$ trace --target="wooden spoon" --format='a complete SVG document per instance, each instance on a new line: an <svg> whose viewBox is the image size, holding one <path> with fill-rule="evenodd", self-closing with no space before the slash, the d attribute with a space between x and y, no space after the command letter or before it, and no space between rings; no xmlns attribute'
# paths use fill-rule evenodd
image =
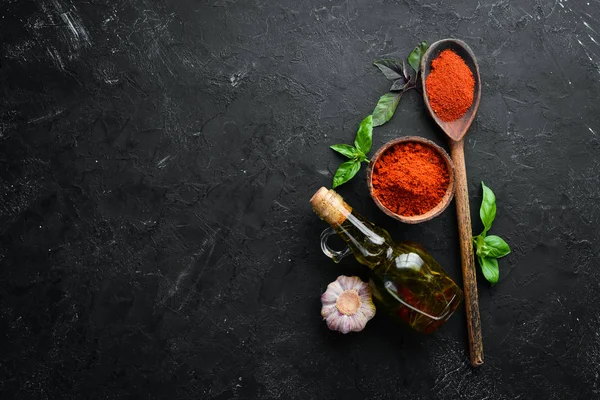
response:
<svg viewBox="0 0 600 400"><path fill-rule="evenodd" d="M435 121L450 139L451 156L455 167L455 194L462 264L463 280L470 349L470 358L472 366L479 366L483 364L483 352L481 328L474 258L468 190L464 154L464 137L474 118L479 105L481 90L479 70L474 54L468 46L463 41L452 39L444 39L432 44L423 56L421 65L423 94L426 106ZM426 87L426 80L431 70L431 63L444 49L451 49L463 59L472 72L475 82L475 93L473 103L467 112L459 119L449 122L442 121L431 108Z"/></svg>

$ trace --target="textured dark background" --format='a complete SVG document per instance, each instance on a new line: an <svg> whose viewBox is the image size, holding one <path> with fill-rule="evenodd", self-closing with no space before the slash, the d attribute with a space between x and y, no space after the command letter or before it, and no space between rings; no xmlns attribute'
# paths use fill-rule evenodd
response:
<svg viewBox="0 0 600 400"><path fill-rule="evenodd" d="M88 0L3 0L0 12L0 397L4 399L111 399L115 398L234 399L402 398L407 399L550 399L600 397L600 272L598 268L600 89L600 1L382 1ZM510 242L514 253L501 261L501 282L493 289L478 275L486 363L476 371L469 366L464 310L438 332L425 338L378 315L362 333L344 336L328 331L320 316L320 293L340 274L365 274L353 259L335 265L319 251L318 235L325 226L312 212L307 200L322 185L328 186L340 159L327 145L352 141L356 127L390 85L371 63L382 56L404 57L419 40L434 41L449 36L469 43L479 60L483 89L480 110L467 138L466 157L476 231L481 179L496 191L499 214L492 230ZM453 277L461 283L454 205L436 220L416 226L401 225L384 216L369 199L363 171L339 192L361 213L389 230L396 240L414 240L424 244ZM422 135L446 146L443 136L426 115L422 99L414 92L404 97L392 122L374 131L374 148L399 135Z"/></svg>

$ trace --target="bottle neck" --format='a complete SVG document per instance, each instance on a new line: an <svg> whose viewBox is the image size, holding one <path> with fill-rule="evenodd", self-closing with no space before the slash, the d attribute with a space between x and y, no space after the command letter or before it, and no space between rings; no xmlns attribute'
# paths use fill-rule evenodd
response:
<svg viewBox="0 0 600 400"><path fill-rule="evenodd" d="M356 258L363 264L371 268L374 268L381 263L386 261L390 254L392 243L388 233L384 230L375 226L357 213L352 211L351 207L343 201L342 197L332 190L322 188L311 198L311 204L315 212L324 220L329 223L339 236L345 241Z"/></svg>
<svg viewBox="0 0 600 400"><path fill-rule="evenodd" d="M383 230L375 227L372 223L368 221L363 217L355 212L352 212L347 218L343 225L340 225L338 230L342 235L346 236L356 245L368 243L369 245L382 246L385 244L388 235L382 233Z"/></svg>

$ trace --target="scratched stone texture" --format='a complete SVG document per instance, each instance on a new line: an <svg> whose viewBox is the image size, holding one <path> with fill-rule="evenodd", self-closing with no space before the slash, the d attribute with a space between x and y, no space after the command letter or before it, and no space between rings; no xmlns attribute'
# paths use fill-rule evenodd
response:
<svg viewBox="0 0 600 400"><path fill-rule="evenodd" d="M600 183L600 0L401 1L337 0L316 1L152 0L3 0L0 15L0 399L452 399L600 399L600 279L599 260ZM423 337L379 314L362 333L344 336L328 331L320 316L320 293L340 274L368 276L354 259L335 265L320 252L318 239L326 225L313 214L307 201L322 184L328 186L341 159L327 146L352 141L358 124L390 84L371 63L380 57L403 57L421 40L435 41L449 36L467 41L478 57L483 85L480 108L465 145L474 229L481 230L478 214L482 179L496 192L499 213L491 231L505 237L514 252L500 262L501 282L492 289L479 274L479 289L486 364L473 370L468 361L465 315L462 310L437 333ZM397 224L379 211L368 195L363 170L356 179L338 190L356 210L391 232L394 239L420 241L459 283L461 279L454 205L433 221L414 226ZM374 148L399 135L422 135L446 147L444 137L427 116L422 99L414 91L403 98L392 121L374 131Z"/></svg>

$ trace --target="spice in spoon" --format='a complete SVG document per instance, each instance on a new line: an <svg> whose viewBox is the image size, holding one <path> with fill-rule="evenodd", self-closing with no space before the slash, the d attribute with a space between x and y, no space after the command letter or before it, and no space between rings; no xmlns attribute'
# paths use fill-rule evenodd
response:
<svg viewBox="0 0 600 400"><path fill-rule="evenodd" d="M431 108L440 119L447 122L453 121L462 117L472 105L474 98L474 87L475 83L472 72L465 62L460 56L450 49L445 49L432 62L432 69L426 79L426 85L427 95Z"/></svg>

